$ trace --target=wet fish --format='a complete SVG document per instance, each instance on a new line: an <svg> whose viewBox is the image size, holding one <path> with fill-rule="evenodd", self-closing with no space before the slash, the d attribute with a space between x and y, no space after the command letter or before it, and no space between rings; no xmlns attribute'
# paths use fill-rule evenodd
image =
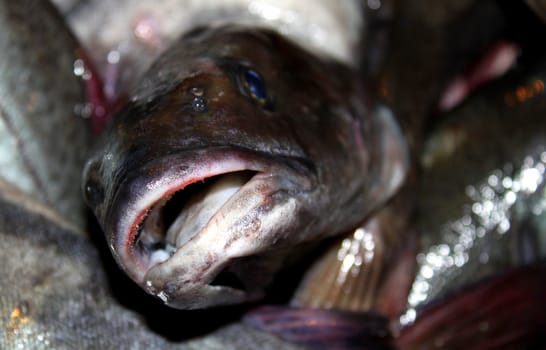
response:
<svg viewBox="0 0 546 350"><path fill-rule="evenodd" d="M546 108L544 85L546 68L544 51L523 45L521 56L515 66L506 76L489 84L455 110L433 131L422 158L424 164L418 225L422 234L422 251L417 257L418 268L415 280L408 298L408 309L399 321L407 325L402 331L399 342L401 348L420 348L437 344L446 349L465 347L476 348L540 348L544 346L546 321L543 313L534 311L543 309L542 296L546 287L544 276L544 171L546 156L546 129L542 117ZM528 18L525 28L537 28L533 18Z"/></svg>
<svg viewBox="0 0 546 350"><path fill-rule="evenodd" d="M440 124L429 140L423 157L424 167L422 182L422 197L419 210L423 213L419 224L423 237L424 252L418 257L420 268L410 303L422 303L436 296L439 292L457 288L476 280L542 258L545 252L543 229L544 216L541 209L543 204L543 170L546 157L546 129L541 116L546 106L543 83L546 78L544 61L533 58L531 62L519 66L502 79L482 90L480 94L472 97Z"/></svg>
<svg viewBox="0 0 546 350"><path fill-rule="evenodd" d="M194 308L251 301L261 297L283 258L306 243L337 234L357 225L395 191L403 180L407 165L407 150L395 121L386 108L367 101L363 85L353 70L341 64L312 55L275 32L244 27L221 26L197 29L184 36L156 62L97 144L84 172L84 193L105 232L112 251L123 269L141 286L175 308ZM337 208L327 219L323 216Z"/></svg>
<svg viewBox="0 0 546 350"><path fill-rule="evenodd" d="M84 208L79 191L79 178L88 144L86 123L76 109L84 103L84 87L82 81L72 73L78 44L52 6L46 2L24 1L20 2L2 1L0 5L0 50L2 57L0 64L0 176L11 183L55 208L75 224L84 225Z"/></svg>

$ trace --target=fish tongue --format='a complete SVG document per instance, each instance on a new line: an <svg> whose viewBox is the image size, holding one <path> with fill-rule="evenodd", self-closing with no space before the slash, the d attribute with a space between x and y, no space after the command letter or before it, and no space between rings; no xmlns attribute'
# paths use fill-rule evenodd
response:
<svg viewBox="0 0 546 350"><path fill-rule="evenodd" d="M231 173L223 175L212 184L202 191L196 194L184 205L179 214L171 226L167 229L167 242L176 242L176 247L180 247L202 230L212 217L249 179L251 175L248 173L239 172L237 173Z"/></svg>

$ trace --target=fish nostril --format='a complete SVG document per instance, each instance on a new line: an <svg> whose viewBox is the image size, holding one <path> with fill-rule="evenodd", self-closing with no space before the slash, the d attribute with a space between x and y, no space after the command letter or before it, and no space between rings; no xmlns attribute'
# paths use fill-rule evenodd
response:
<svg viewBox="0 0 546 350"><path fill-rule="evenodd" d="M245 291L246 288L241 279L232 271L230 271L230 267L228 266L221 271L214 279L210 284L212 286L218 286L227 287L239 290Z"/></svg>

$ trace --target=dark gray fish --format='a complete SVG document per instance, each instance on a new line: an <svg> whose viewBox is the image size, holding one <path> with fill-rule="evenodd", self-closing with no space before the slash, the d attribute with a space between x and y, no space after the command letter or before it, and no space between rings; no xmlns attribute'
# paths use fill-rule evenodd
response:
<svg viewBox="0 0 546 350"><path fill-rule="evenodd" d="M73 72L78 45L52 6L47 1L0 1L0 51L2 55L0 66L0 176L26 192L30 193L56 209L74 223L83 226L83 204L79 190L79 174L88 145L87 128L77 109L84 104L84 91L82 82Z"/></svg>
<svg viewBox="0 0 546 350"><path fill-rule="evenodd" d="M362 81L349 67L313 56L272 31L227 26L196 30L183 37L156 62L98 142L84 170L84 192L104 231L114 255L122 267L137 283L169 305L179 308L196 308L255 300L263 296L264 289L287 256L299 252L302 245L344 232L356 226L398 189L407 168L407 149L395 121L387 109L367 101Z"/></svg>

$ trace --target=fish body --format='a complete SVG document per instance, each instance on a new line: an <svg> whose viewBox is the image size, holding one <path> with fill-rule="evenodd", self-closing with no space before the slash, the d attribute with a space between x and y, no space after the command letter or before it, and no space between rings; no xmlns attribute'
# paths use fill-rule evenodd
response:
<svg viewBox="0 0 546 350"><path fill-rule="evenodd" d="M181 308L193 308L253 300L260 297L283 256L305 243L334 235L356 225L395 191L403 180L407 165L407 150L393 116L383 107L367 102L363 84L349 67L310 54L275 32L245 27L221 26L197 29L184 36L154 64L98 143L84 171L84 188L88 203L94 211L120 264L135 281L170 305ZM238 284L218 285L228 274ZM323 212L333 213L325 219Z"/></svg>
<svg viewBox="0 0 546 350"><path fill-rule="evenodd" d="M543 200L543 156L546 144L546 132L541 117L546 102L542 86L545 77L543 64L539 59L539 63L516 69L501 80L489 85L454 111L439 125L428 142L423 157L424 167L421 191L428 194L422 196L419 210L422 214L418 224L422 232L424 252L417 258L421 265L418 280L429 283L426 294L420 294L423 302L443 291L455 289L476 280L544 257L543 216L541 208ZM515 92L522 91L530 91L529 96L517 98ZM434 271L433 275L423 279L423 269L426 274Z"/></svg>
<svg viewBox="0 0 546 350"><path fill-rule="evenodd" d="M0 161L0 176L28 193L32 194L71 219L75 224L84 225L83 202L79 193L79 170L82 166L88 144L86 123L77 111L85 103L83 82L73 72L78 44L50 3L27 1L19 3L4 0L0 5L0 50L2 57L0 64L0 147L2 154Z"/></svg>

